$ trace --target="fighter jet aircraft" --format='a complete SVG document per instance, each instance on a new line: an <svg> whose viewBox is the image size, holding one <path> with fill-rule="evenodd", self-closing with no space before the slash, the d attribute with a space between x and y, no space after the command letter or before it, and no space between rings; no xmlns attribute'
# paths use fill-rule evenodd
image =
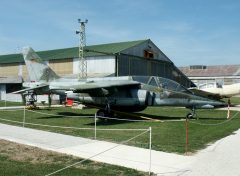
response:
<svg viewBox="0 0 240 176"><path fill-rule="evenodd" d="M60 77L34 52L32 48L24 48L23 55L29 74L30 82L24 82L22 86L27 88L14 93L43 94L54 94L65 95L69 98L87 105L92 105L101 109L96 113L100 116L110 116L114 110L128 112L135 112L143 110L148 106L178 106L190 108L193 111L186 116L193 117L196 108L204 108L215 107L225 105L223 102L209 99L194 95L193 93L175 81L160 77L152 76L126 76L112 77L77 79L69 79Z"/></svg>

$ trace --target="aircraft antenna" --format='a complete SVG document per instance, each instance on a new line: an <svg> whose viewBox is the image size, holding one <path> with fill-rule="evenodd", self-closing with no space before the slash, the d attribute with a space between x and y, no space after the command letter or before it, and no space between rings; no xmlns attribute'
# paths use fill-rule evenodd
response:
<svg viewBox="0 0 240 176"><path fill-rule="evenodd" d="M78 23L80 23L80 26L79 31L76 31L76 34L79 34L79 70L78 79L86 78L87 76L87 62L85 58L84 57L84 48L86 45L86 41L85 28L85 24L89 21L86 19L85 21L81 21L81 19L78 19Z"/></svg>

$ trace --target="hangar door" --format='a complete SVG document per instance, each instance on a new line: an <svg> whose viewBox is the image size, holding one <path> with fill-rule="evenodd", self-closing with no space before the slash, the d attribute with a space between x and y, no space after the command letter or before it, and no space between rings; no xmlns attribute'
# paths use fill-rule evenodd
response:
<svg viewBox="0 0 240 176"><path fill-rule="evenodd" d="M120 55L115 57L117 57L117 71L116 75L121 76L157 76L166 78L171 79L177 82L186 87L190 87L194 85L184 74L175 67L173 63L165 61L153 59L148 59L140 57L127 55Z"/></svg>

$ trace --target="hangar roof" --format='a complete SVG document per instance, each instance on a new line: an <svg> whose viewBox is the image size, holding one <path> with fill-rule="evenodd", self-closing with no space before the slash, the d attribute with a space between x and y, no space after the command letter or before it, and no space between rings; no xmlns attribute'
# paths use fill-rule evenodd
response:
<svg viewBox="0 0 240 176"><path fill-rule="evenodd" d="M113 43L96 45L86 46L85 50L92 50L88 52L84 53L86 57L90 56L94 56L111 54L115 54L140 44L149 40L151 39L146 39L148 40L142 40L123 42ZM59 49L43 51L38 51L37 54L44 60L67 59L65 58L77 58L78 56L79 47L74 47L70 48ZM21 54L10 54L6 55L0 55L0 64L3 63L16 63L23 62L23 58ZM92 51L101 51L99 52L90 52Z"/></svg>
<svg viewBox="0 0 240 176"><path fill-rule="evenodd" d="M203 66L198 65L194 66L180 67L179 68L186 76L191 77L210 77L227 76L240 76L240 65L223 65L207 66Z"/></svg>

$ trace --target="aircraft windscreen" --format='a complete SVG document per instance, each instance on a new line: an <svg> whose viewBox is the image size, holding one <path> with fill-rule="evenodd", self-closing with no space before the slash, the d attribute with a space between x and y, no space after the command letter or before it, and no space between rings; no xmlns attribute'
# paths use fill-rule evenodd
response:
<svg viewBox="0 0 240 176"><path fill-rule="evenodd" d="M164 89L169 89L169 90L185 92L189 92L189 90L185 88L185 87L174 81L169 79L160 77L152 76L132 76L132 79L135 81L137 81L141 83L150 85L155 86L157 86Z"/></svg>
<svg viewBox="0 0 240 176"><path fill-rule="evenodd" d="M188 90L184 87L178 83L172 80L166 79L167 78L158 77L157 78L159 82L159 87L172 90L175 91L188 92Z"/></svg>
<svg viewBox="0 0 240 176"><path fill-rule="evenodd" d="M157 82L156 77L152 77L148 82L149 85L155 86L159 87L159 84Z"/></svg>
<svg viewBox="0 0 240 176"><path fill-rule="evenodd" d="M164 83L165 84L167 85L165 85L168 89L172 90L176 90L177 89L179 85L174 82L173 82L169 80L165 80Z"/></svg>

